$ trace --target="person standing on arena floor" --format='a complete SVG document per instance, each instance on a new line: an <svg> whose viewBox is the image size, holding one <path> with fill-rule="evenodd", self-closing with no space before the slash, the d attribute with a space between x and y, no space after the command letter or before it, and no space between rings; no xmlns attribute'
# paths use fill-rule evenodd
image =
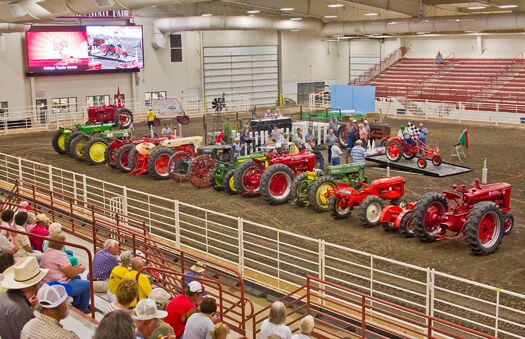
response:
<svg viewBox="0 0 525 339"><path fill-rule="evenodd" d="M136 306L132 314L132 317L135 321L137 331L136 336L137 339L146 339L150 337L153 332L157 327L159 323L159 320L164 318L168 315L166 311L158 310L155 302L151 299L145 298L147 299L140 300ZM173 336L169 336L167 337L175 339Z"/></svg>
<svg viewBox="0 0 525 339"><path fill-rule="evenodd" d="M183 338L188 339L211 339L211 332L214 328L214 324L213 320L217 320L219 318L213 317L217 310L217 305L215 299L209 297L205 297L201 302L199 306L200 312L193 313L188 319L184 331Z"/></svg>
<svg viewBox="0 0 525 339"><path fill-rule="evenodd" d="M37 295L38 303L34 318L25 325L21 333L21 339L80 339L74 332L63 329L60 321L68 317L69 311L68 293L65 287L61 285L51 285L44 284L39 290Z"/></svg>
<svg viewBox="0 0 525 339"><path fill-rule="evenodd" d="M202 298L202 294L204 290L202 284L197 281L191 281L186 287L184 293L177 296L168 304L167 309L168 315L165 319L166 322L173 327L176 337L181 338L185 329L186 323L190 316L198 311L197 307L200 303Z"/></svg>
<svg viewBox="0 0 525 339"><path fill-rule="evenodd" d="M0 285L8 291L0 295L0 314L2 317L0 328L0 338L18 339L23 328L27 322L34 318L32 305L36 302L37 286L47 274L49 270L40 268L36 257L26 257L21 259L15 264L6 269L3 273L3 279Z"/></svg>
<svg viewBox="0 0 525 339"><path fill-rule="evenodd" d="M420 131L418 137L418 138L423 144L427 145L427 141L426 138L428 133L428 129L425 127L424 127L423 123L420 123L419 126Z"/></svg>
<svg viewBox="0 0 525 339"><path fill-rule="evenodd" d="M286 321L286 308L284 304L279 301L275 301L270 308L268 319L266 319L262 322L260 334L260 339L267 339L267 338L275 335L283 339L292 339L292 334L290 328L284 324Z"/></svg>
<svg viewBox="0 0 525 339"><path fill-rule="evenodd" d="M131 303L137 299L138 295L138 286L136 281L128 279L124 279L118 286L116 292L116 300L110 303L106 309L105 314L116 310L129 311Z"/></svg>
<svg viewBox="0 0 525 339"><path fill-rule="evenodd" d="M312 141L315 145L315 135L312 128L308 128L307 133L305 136L305 142L307 142Z"/></svg>
<svg viewBox="0 0 525 339"><path fill-rule="evenodd" d="M335 135L336 133L337 135L339 128L339 124L336 118L332 118L330 122L329 123L329 128L330 130L331 128Z"/></svg>
<svg viewBox="0 0 525 339"><path fill-rule="evenodd" d="M110 274L109 281L108 279L108 284L107 297L109 302L112 302L116 300L117 289L119 285L129 271L129 266L130 266L133 255L131 251L125 251L120 254L120 265L114 267Z"/></svg>
<svg viewBox="0 0 525 339"><path fill-rule="evenodd" d="M343 153L339 146L339 142L336 140L333 145L331 149L331 164L333 165L337 165L341 164L341 162L340 158Z"/></svg>
<svg viewBox="0 0 525 339"><path fill-rule="evenodd" d="M154 125L155 115L155 114L150 106L147 112L147 123L148 131L152 130Z"/></svg>
<svg viewBox="0 0 525 339"><path fill-rule="evenodd" d="M356 133L358 133L358 130L356 129L355 120L354 120L351 122L347 123L346 127L347 139L347 152L349 156L350 154L352 146L353 148L354 142L354 138Z"/></svg>
<svg viewBox="0 0 525 339"><path fill-rule="evenodd" d="M171 296L167 291L162 288L153 289L148 298L154 300L157 306L157 309L161 310L165 310L171 298ZM173 328L162 319L159 319L158 325L151 335L150 335L148 339L155 339L159 338L159 336L163 338L170 335L174 334Z"/></svg>
<svg viewBox="0 0 525 339"><path fill-rule="evenodd" d="M104 247L100 250L94 255L92 264L93 270L93 284L94 292L98 293L102 293L107 291L109 277L113 269L119 264L118 259L118 255L120 251L119 245L118 241L111 239L107 239L104 243Z"/></svg>
<svg viewBox="0 0 525 339"><path fill-rule="evenodd" d="M31 234L43 236L48 237L49 235L48 226L52 221L44 214L38 214L36 217L36 224L30 232ZM43 239L37 237L29 236L30 242L34 250L38 251L43 252Z"/></svg>
<svg viewBox="0 0 525 339"><path fill-rule="evenodd" d="M331 128L329 128L325 137L325 142L327 143L328 149L328 163L331 164L331 150L333 145L337 139L337 137L334 133L334 130Z"/></svg>
<svg viewBox="0 0 525 339"><path fill-rule="evenodd" d="M167 123L166 122L163 128L162 127L161 134L163 136L167 136L165 137L172 135L172 131L170 127L169 127Z"/></svg>
<svg viewBox="0 0 525 339"><path fill-rule="evenodd" d="M106 314L102 319L96 329L93 339L115 339L115 333L118 333L118 339L136 339L137 337L135 333L135 325L133 320L128 312L124 311L118 311L118 310Z"/></svg>
<svg viewBox="0 0 525 339"><path fill-rule="evenodd" d="M138 299L141 300L147 298L152 291L152 287L150 282L148 278L145 273L141 272L145 267L146 265L142 257L136 256L131 261L131 266L132 270L127 273L124 278L133 280L138 281L139 295ZM129 306L133 307L138 304L136 300ZM139 274L138 279L136 278Z"/></svg>
<svg viewBox="0 0 525 339"><path fill-rule="evenodd" d="M351 153L352 163L356 163L358 164L363 163L364 165L366 157L366 152L364 148L362 146L362 142L363 141L360 140L356 141L356 144L352 149Z"/></svg>
<svg viewBox="0 0 525 339"><path fill-rule="evenodd" d="M358 125L359 131L359 140L361 140L362 144L362 146L366 148L367 144L367 135L368 135L366 131L365 126L364 124L360 124Z"/></svg>

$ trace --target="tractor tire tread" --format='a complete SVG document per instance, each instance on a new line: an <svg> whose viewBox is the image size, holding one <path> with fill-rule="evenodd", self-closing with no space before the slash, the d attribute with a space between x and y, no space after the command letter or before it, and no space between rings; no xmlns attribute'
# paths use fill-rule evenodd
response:
<svg viewBox="0 0 525 339"><path fill-rule="evenodd" d="M371 203L376 202L380 204L381 206L381 211L386 205L386 204L385 200L384 200L378 196L374 195L370 195L363 200L359 206L359 216L361 224L363 227L367 228L379 225L380 224L379 220L376 222L372 223L368 220L366 211L368 207Z"/></svg>
<svg viewBox="0 0 525 339"><path fill-rule="evenodd" d="M503 215L498 205L491 201L482 201L474 205L467 217L464 228L464 237L468 246L475 255L483 256L494 253L498 248L503 237L504 230L503 219ZM483 216L490 211L496 212L498 216L500 224L500 229L498 233L498 237L493 245L487 249L479 242L478 230Z"/></svg>
<svg viewBox="0 0 525 339"><path fill-rule="evenodd" d="M90 139L88 135L83 133L78 135L71 141L70 146L70 156L79 161L83 160L83 153L84 155L86 149L84 144L84 148L82 154L76 154L75 150L77 146L82 140L87 139L85 142L86 145L88 141L89 143L89 139Z"/></svg>
<svg viewBox="0 0 525 339"><path fill-rule="evenodd" d="M329 182L333 184L333 188L337 187L337 182L338 182L336 178L332 176L324 176L318 178L312 185L309 191L308 196L309 206L318 213L325 212L329 211L330 207L329 204L326 206L322 206L318 204L317 199L317 191L322 184Z"/></svg>
<svg viewBox="0 0 525 339"><path fill-rule="evenodd" d="M436 235L427 232L424 223L424 218L429 204L434 201L439 201L446 209L447 203L445 196L440 192L427 192L420 198L413 211L412 223L415 236L416 236L423 242L429 243L436 241Z"/></svg>
<svg viewBox="0 0 525 339"><path fill-rule="evenodd" d="M170 178L169 173L165 176L160 175L156 170L155 165L156 160L160 155L164 154L168 154L171 159L175 152L171 148L162 146L156 146L151 149L149 155L147 162L147 169L150 176L157 180L165 180Z"/></svg>
<svg viewBox="0 0 525 339"><path fill-rule="evenodd" d="M290 198L291 194L291 188L292 182L294 178L294 174L292 170L287 166L283 164L274 164L265 169L261 176L260 183L260 191L262 196L267 202L269 204L273 206L287 203ZM271 194L270 189L270 178L275 174L281 172L286 175L290 178L290 190L287 195L280 199L276 198Z"/></svg>
<svg viewBox="0 0 525 339"><path fill-rule="evenodd" d="M90 140L86 142L83 155L83 160L87 162L91 165L98 165L102 164L106 162L106 159L105 154L107 149L109 149L108 145L108 141L106 139L99 137L95 137L90 139ZM104 161L99 163L98 163L91 158L89 154L89 151L92 145L97 142L101 142L105 144L106 148L104 152Z"/></svg>
<svg viewBox="0 0 525 339"><path fill-rule="evenodd" d="M60 129L56 131L57 132L53 135L52 142L52 146L55 151L59 154L66 154L65 150L60 149L59 144L58 146L58 141L63 134L64 134L64 130L62 129Z"/></svg>
<svg viewBox="0 0 525 339"><path fill-rule="evenodd" d="M292 183L291 192L290 202L295 206L299 207L303 207L306 206L306 201L300 200L300 198L297 192L299 188L299 186L303 181L307 181L308 173L304 172L295 177Z"/></svg>
<svg viewBox="0 0 525 339"><path fill-rule="evenodd" d="M67 154L71 154L70 144L75 137L79 135L87 135L87 134L81 131L73 131L72 133L65 137L64 145L65 153Z"/></svg>

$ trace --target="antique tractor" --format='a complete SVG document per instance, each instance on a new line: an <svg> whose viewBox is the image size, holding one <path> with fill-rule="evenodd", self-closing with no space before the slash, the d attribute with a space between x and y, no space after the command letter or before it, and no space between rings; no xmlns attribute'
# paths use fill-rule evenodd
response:
<svg viewBox="0 0 525 339"><path fill-rule="evenodd" d="M368 138L370 141L375 140L376 145L380 145L381 147L385 146L391 134L391 128L390 124L379 122L369 122L370 132ZM344 148L348 147L347 133L345 124L342 124L339 128L339 130L337 134L340 145ZM368 146L364 145L362 146L366 148Z"/></svg>
<svg viewBox="0 0 525 339"><path fill-rule="evenodd" d="M234 158L233 150L231 145L210 145L201 147L198 151L198 156L190 161L188 172L189 180L196 188L205 188L211 186L215 186L215 180L212 175L218 163L229 163L233 162Z"/></svg>
<svg viewBox="0 0 525 339"><path fill-rule="evenodd" d="M409 238L414 237L415 235L413 227L413 211L418 201L408 202L404 207L396 205L389 205L383 208L379 220L385 231L392 231L397 230L406 237Z"/></svg>
<svg viewBox="0 0 525 339"><path fill-rule="evenodd" d="M234 157L233 161L217 161L216 166L212 173L210 175L210 183L212 187L216 190L224 190L228 193L233 195L237 193L234 182L234 177L235 169L241 164L248 160L256 158L264 162L265 156L263 153L258 152L247 155Z"/></svg>
<svg viewBox="0 0 525 339"><path fill-rule="evenodd" d="M96 165L106 163L107 161L114 162L114 148L117 144L121 145L124 143L129 143L131 139L131 129L127 130L119 130L103 132L92 136L85 144L83 152L83 160L93 165Z"/></svg>
<svg viewBox="0 0 525 339"><path fill-rule="evenodd" d="M329 203L328 192L334 190L338 183L345 183L354 188L359 187L361 182L367 182L364 169L364 164L341 164L327 167L324 173L318 171L314 172L308 172L302 173L295 177L292 186L291 201L298 206L304 206L308 205L318 212L322 212L329 211Z"/></svg>
<svg viewBox="0 0 525 339"><path fill-rule="evenodd" d="M87 125L75 124L73 128L68 128L60 127L53 136L52 141L52 145L55 151L60 154L70 154L71 152L70 146L73 140L78 136L82 135L87 136L92 134L99 133L107 131L111 131L113 127L111 124L91 125Z"/></svg>
<svg viewBox="0 0 525 339"><path fill-rule="evenodd" d="M412 159L417 156L417 166L422 169L426 168L429 159L435 167L440 166L442 162L441 158L439 154L439 150L431 148L417 139L414 139L417 145L413 145L408 142L404 142L404 140L399 137L391 137L386 144L385 149L386 156L389 160L395 162L399 161L402 157L408 160Z"/></svg>
<svg viewBox="0 0 525 339"><path fill-rule="evenodd" d="M128 109L123 107L120 108L116 105L106 105L102 106L88 107L88 120L86 121L86 125L101 124L110 123L122 129L130 128L133 122L133 116L132 112Z"/></svg>
<svg viewBox="0 0 525 339"><path fill-rule="evenodd" d="M472 252L476 255L487 255L496 251L504 235L510 234L514 225L514 219L510 205L511 185L507 183L481 184L477 178L469 188L464 185L453 185L453 192L429 192L419 199L412 212L412 226L415 234L422 242L432 242L447 239L453 239L464 238ZM453 234L447 235L448 230Z"/></svg>
<svg viewBox="0 0 525 339"><path fill-rule="evenodd" d="M340 219L348 217L352 212L354 206L359 206L359 215L362 226L367 227L375 226L379 224L380 215L382 210L386 205L385 201L389 199L391 204L403 207L407 204L403 199L404 191L404 179L400 176L392 177L378 179L369 184L365 183L361 183L361 188L356 189L345 183L339 183L335 189L327 194L330 198L330 209L332 214L335 219Z"/></svg>
<svg viewBox="0 0 525 339"><path fill-rule="evenodd" d="M254 196L260 193L267 202L271 205L277 205L286 203L290 199L293 177L307 171L313 171L315 164L315 154L302 152L295 154L288 154L280 156L276 151L272 151L267 155L267 159L263 161L256 159L252 159L245 162L239 166L234 175L234 180L236 188L239 192L245 196Z"/></svg>
<svg viewBox="0 0 525 339"><path fill-rule="evenodd" d="M179 138L165 137L157 144L150 142L143 142L135 146L136 155L129 154L130 166L134 169L129 173L139 176L147 171L154 179L162 180L169 178L171 173L169 164L171 158L179 153L183 153L188 157L192 158L196 156L196 151L202 144L203 137L197 136L192 137Z"/></svg>

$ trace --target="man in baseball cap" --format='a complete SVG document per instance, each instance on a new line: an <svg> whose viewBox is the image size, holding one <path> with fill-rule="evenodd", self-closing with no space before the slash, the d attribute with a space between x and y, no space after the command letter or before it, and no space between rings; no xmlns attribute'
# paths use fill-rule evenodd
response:
<svg viewBox="0 0 525 339"><path fill-rule="evenodd" d="M136 306L132 314L132 318L134 319L137 330L137 337L142 339L149 338L152 333L158 325L160 319L165 318L168 314L167 312L162 310L158 310L156 302L151 299L147 298L139 301Z"/></svg>
<svg viewBox="0 0 525 339"><path fill-rule="evenodd" d="M65 286L60 284L49 285L45 283L38 292L37 297L38 301L37 310L35 313L35 318L29 321L24 327L21 334L23 338L46 339L60 338L61 339L78 339L79 337L74 333L64 329L60 323L61 320L66 318L69 312L68 293Z"/></svg>
<svg viewBox="0 0 525 339"><path fill-rule="evenodd" d="M176 337L179 338L183 335L185 328L186 322L193 313L198 312L198 305L200 305L204 291L203 285L195 280L187 284L185 289L185 293L177 296L168 304L167 309L168 315L165 320L170 325L173 327Z"/></svg>
<svg viewBox="0 0 525 339"><path fill-rule="evenodd" d="M13 338L18 339L23 328L34 316L31 304L35 302L37 290L37 285L45 276L49 271L46 269L41 269L38 264L36 257L29 256L21 259L15 264L6 269L3 273L3 279L0 285L8 291L0 295L0 313L2 316L2 324L0 327L0 337L5 338Z"/></svg>

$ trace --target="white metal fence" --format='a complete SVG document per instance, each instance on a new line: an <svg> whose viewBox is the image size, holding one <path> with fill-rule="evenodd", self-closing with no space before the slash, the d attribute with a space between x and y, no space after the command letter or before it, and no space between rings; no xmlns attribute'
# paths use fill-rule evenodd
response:
<svg viewBox="0 0 525 339"><path fill-rule="evenodd" d="M297 234L188 204L142 192L66 170L0 153L0 181L12 183L17 179L28 181L58 193L66 194L95 205L124 211L127 215L144 219L151 232L174 243L177 247L188 246L209 256L237 266L246 279L284 291L293 286L302 285L307 274L340 284L361 292L401 304L426 313L504 338L525 338L525 295L443 273L430 268L424 268Z"/></svg>

